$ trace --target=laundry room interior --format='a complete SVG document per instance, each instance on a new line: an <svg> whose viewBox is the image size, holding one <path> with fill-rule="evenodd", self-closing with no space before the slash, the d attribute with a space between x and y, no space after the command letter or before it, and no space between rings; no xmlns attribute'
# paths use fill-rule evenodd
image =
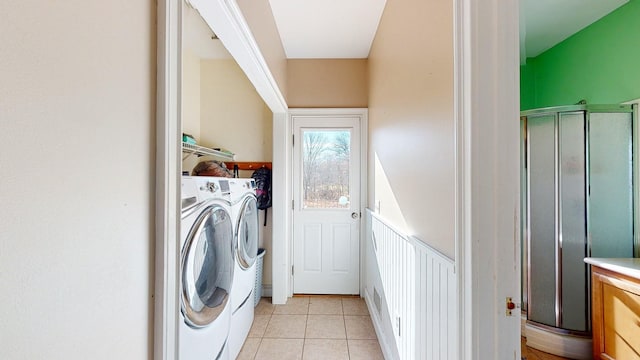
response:
<svg viewBox="0 0 640 360"><path fill-rule="evenodd" d="M200 162L214 160L225 162L245 162L270 164L272 160L272 123L273 115L243 71L195 9L185 4L183 11L182 97L182 133L192 136L200 146L234 154L231 158L215 156L199 156L189 152L183 152L182 172L191 175L195 166ZM266 215L266 226L264 220L266 211L260 211L259 247L265 249L263 273L263 288L269 289L271 285L271 238L272 230L271 214ZM242 178L251 178L254 170L239 170L238 176Z"/></svg>
<svg viewBox="0 0 640 360"><path fill-rule="evenodd" d="M210 194L205 194L205 198L220 196L224 198L227 181L222 176L238 177L241 181L229 179L233 199L233 184L252 177L254 171L262 167L272 168L274 115L245 73L201 16L187 1L182 8L181 104L182 162L181 166L183 210L181 251L183 255L182 265L193 264L201 267L201 275L207 272L206 258L215 258L219 255L208 255L207 250L216 246L203 245L202 260L187 260L192 254L197 257L198 240L191 240L192 234L202 237L208 230L195 230L200 223L191 219L192 203L184 204L196 195L188 189L194 181L200 189L209 189ZM199 330L199 325L189 318L193 312L206 312L207 307L198 310L196 298L201 297L205 303L220 301L215 292L211 295L205 290L198 290L198 280L191 286L189 275L183 275L182 283L189 295L181 300L182 314L178 338L180 342L179 353L182 357L204 356L226 358L248 358L256 341L264 347L272 336L297 338L305 334L310 336L309 342L318 341L315 337L343 338L329 341L345 342L341 351L347 351L347 337L352 356L381 357L382 352L363 298L354 294L361 294L359 272L361 251L352 245L359 247L360 237L350 235L349 248L338 247L336 251L341 252L350 264L354 287L346 292L319 292L326 294L346 294L344 298L334 295L327 298L294 297L286 300L286 305L273 305L271 301L273 278L272 226L274 213L272 209L259 210L259 248L264 249L263 261L255 267L256 284L253 294L262 295L263 301L256 302L255 319L251 305L253 325L249 328L237 314L234 290L238 285L235 273L229 296L233 313L228 332L229 341L221 349L219 344L206 346L196 340L200 336L223 336L222 330L216 330L228 318L226 306L219 316L210 318L210 324ZM293 89L287 99L288 105L292 108L338 107L363 109L368 106L367 76L367 59L291 59L286 62L287 82L283 92ZM300 317L304 313L303 329L295 323L284 325L284 329L278 330L278 320ZM360 191L362 178L359 173L352 172L349 176L353 191ZM314 332L314 326L326 327L325 322L327 315L334 329L323 335ZM360 222L359 217L349 216L349 227L359 227ZM199 171L213 163L216 168L216 173ZM218 288L225 288L226 280L216 280ZM361 210L362 204L357 200L350 206ZM213 234L224 232L220 227L212 226ZM241 340L246 342L241 352L237 343ZM324 345L314 351L327 354ZM221 180L207 180L211 175ZM213 222L223 224L221 217ZM220 269L216 269L216 274L225 273ZM348 192L343 201L349 202ZM359 322L355 325L345 325L354 321ZM197 195L199 203L205 202ZM270 351L263 347L261 353ZM235 272L244 272L236 267ZM184 269L184 274L192 274Z"/></svg>

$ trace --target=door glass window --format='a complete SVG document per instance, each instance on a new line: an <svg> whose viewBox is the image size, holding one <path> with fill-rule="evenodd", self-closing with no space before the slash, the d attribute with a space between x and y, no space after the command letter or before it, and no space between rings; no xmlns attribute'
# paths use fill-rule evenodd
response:
<svg viewBox="0 0 640 360"><path fill-rule="evenodd" d="M302 129L302 196L304 209L315 209L322 208L329 209L350 208L349 177L351 146L351 130L333 129L324 130L314 129Z"/></svg>
<svg viewBox="0 0 640 360"><path fill-rule="evenodd" d="M251 267L255 262L257 256L258 246L258 230L259 226L258 221L258 212L256 199L253 197L249 197L244 203L242 208L241 217L239 223L239 227L237 231L238 241L238 256L240 264L244 269Z"/></svg>
<svg viewBox="0 0 640 360"><path fill-rule="evenodd" d="M198 327L205 326L213 321L223 310L228 300L228 295L231 288L233 272L233 258L232 251L233 227L232 222L227 211L221 207L211 206L201 213L189 234L184 246L182 259L183 311L190 326Z"/></svg>

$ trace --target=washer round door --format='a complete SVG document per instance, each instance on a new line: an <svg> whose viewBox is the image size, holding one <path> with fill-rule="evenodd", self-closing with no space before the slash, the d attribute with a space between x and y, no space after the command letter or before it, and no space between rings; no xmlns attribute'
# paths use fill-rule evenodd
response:
<svg viewBox="0 0 640 360"><path fill-rule="evenodd" d="M233 279L233 225L229 212L220 205L207 205L197 218L187 237L182 250L182 297L181 306L186 322L189 326L197 328L206 326L215 320L224 309L228 301Z"/></svg>
<svg viewBox="0 0 640 360"><path fill-rule="evenodd" d="M258 231L259 225L257 202L255 196L247 196L244 200L240 209L240 213L238 221L236 234L237 244L237 258L241 269L247 269L254 265L257 257L259 237Z"/></svg>

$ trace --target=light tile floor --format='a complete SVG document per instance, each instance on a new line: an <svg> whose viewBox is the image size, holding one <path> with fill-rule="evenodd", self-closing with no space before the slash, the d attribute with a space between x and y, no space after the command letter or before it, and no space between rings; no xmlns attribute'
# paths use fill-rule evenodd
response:
<svg viewBox="0 0 640 360"><path fill-rule="evenodd" d="M371 360L384 360L367 307L363 299L358 297L326 296L296 296L289 299L286 305L273 305L270 298L262 298L255 310L254 323L237 360L283 360L294 359L313 360L317 359L328 360Z"/></svg>

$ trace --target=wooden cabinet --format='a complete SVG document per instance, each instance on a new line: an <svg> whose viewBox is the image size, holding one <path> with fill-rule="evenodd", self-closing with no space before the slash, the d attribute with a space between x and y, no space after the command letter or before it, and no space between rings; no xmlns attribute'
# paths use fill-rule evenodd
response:
<svg viewBox="0 0 640 360"><path fill-rule="evenodd" d="M594 265L592 269L592 291L593 349L594 359L618 359L625 360L640 359L640 279Z"/></svg>

